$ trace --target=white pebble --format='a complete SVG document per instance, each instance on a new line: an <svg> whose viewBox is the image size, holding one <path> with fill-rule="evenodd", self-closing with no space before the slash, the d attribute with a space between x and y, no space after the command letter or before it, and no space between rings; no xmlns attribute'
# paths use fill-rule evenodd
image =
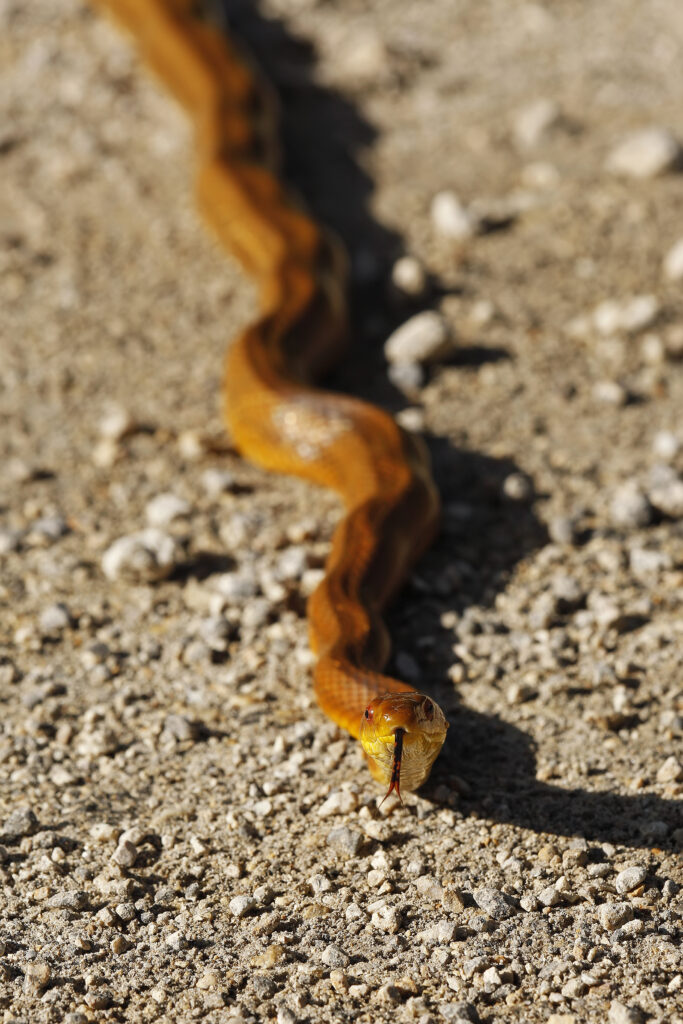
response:
<svg viewBox="0 0 683 1024"><path fill-rule="evenodd" d="M436 194L433 198L430 210L432 222L435 230L441 237L452 240L460 241L468 239L475 235L479 227L479 220L472 211L467 209L458 197L453 191L447 190Z"/></svg>
<svg viewBox="0 0 683 1024"><path fill-rule="evenodd" d="M647 876L647 869L639 865L635 865L623 869L617 876L615 880L615 886L618 893L625 894L638 888L645 880Z"/></svg>
<svg viewBox="0 0 683 1024"><path fill-rule="evenodd" d="M229 905L229 909L233 916L239 919L243 917L256 907L256 901L252 895L239 895L230 900Z"/></svg>
<svg viewBox="0 0 683 1024"><path fill-rule="evenodd" d="M659 431L655 436L652 443L652 450L655 455L667 461L674 459L678 453L681 447L681 443L678 437L672 431Z"/></svg>
<svg viewBox="0 0 683 1024"><path fill-rule="evenodd" d="M656 775L657 781L661 783L676 782L683 780L683 764L673 754L665 760L658 770Z"/></svg>
<svg viewBox="0 0 683 1024"><path fill-rule="evenodd" d="M318 815L323 818L338 814L347 814L352 812L356 809L358 800L355 793L344 791L335 791L325 800L318 810Z"/></svg>
<svg viewBox="0 0 683 1024"><path fill-rule="evenodd" d="M40 616L40 628L43 633L61 632L69 627L71 619L68 607L63 603L59 602L49 606L43 610Z"/></svg>
<svg viewBox="0 0 683 1024"><path fill-rule="evenodd" d="M678 281L683 279L683 238L681 238L669 249L664 259L663 266L664 273L667 278L672 281Z"/></svg>
<svg viewBox="0 0 683 1024"><path fill-rule="evenodd" d="M191 506L187 501L170 492L166 492L156 496L147 503L145 513L149 526L161 528L166 527L178 520L186 518L190 514Z"/></svg>
<svg viewBox="0 0 683 1024"><path fill-rule="evenodd" d="M609 154L606 164L607 169L613 173L628 177L643 179L655 177L676 168L681 160L681 148L679 142L668 129L652 127L627 136Z"/></svg>
<svg viewBox="0 0 683 1024"><path fill-rule="evenodd" d="M419 433L425 430L425 411L418 407L409 407L401 410L396 414L395 418L399 425L408 432Z"/></svg>
<svg viewBox="0 0 683 1024"><path fill-rule="evenodd" d="M99 422L98 427L101 437L113 441L118 441L134 430L136 425L134 419L128 410L118 405L112 405L103 416Z"/></svg>
<svg viewBox="0 0 683 1024"><path fill-rule="evenodd" d="M131 582L152 582L166 578L173 570L179 560L180 550L174 538L159 530L151 527L145 530L119 538L106 550L102 558L102 567L105 575L112 580L127 580Z"/></svg>
<svg viewBox="0 0 683 1024"><path fill-rule="evenodd" d="M204 490L209 497L218 497L220 494L234 490L236 485L234 474L228 470L223 470L216 468L208 468L202 475L201 480Z"/></svg>
<svg viewBox="0 0 683 1024"><path fill-rule="evenodd" d="M593 396L597 402L612 405L618 407L625 405L628 397L626 390L617 381L604 380L596 383L593 388Z"/></svg>
<svg viewBox="0 0 683 1024"><path fill-rule="evenodd" d="M384 352L389 363L395 364L428 363L437 361L449 352L453 346L452 335L446 320L436 311L425 311L410 318L392 333L385 343Z"/></svg>
<svg viewBox="0 0 683 1024"><path fill-rule="evenodd" d="M647 498L640 488L636 481L630 480L619 486L615 492L609 507L610 519L615 527L638 528L647 526L651 520L651 508Z"/></svg>
<svg viewBox="0 0 683 1024"><path fill-rule="evenodd" d="M683 518L683 480L673 479L669 482L652 487L647 493L652 506L665 516L674 519Z"/></svg>
<svg viewBox="0 0 683 1024"><path fill-rule="evenodd" d="M650 327L657 318L660 312L660 304L653 294L634 296L621 301L610 299L599 304L593 312L592 316L593 324L599 333L607 336L622 331L629 333L636 333Z"/></svg>
<svg viewBox="0 0 683 1024"><path fill-rule="evenodd" d="M526 106L518 112L514 124L514 133L517 144L523 148L530 148L538 145L558 123L561 115L559 106L555 101L548 98L539 98Z"/></svg>
<svg viewBox="0 0 683 1024"><path fill-rule="evenodd" d="M406 255L400 258L394 263L391 273L391 280L394 287L400 292L412 298L419 298L425 294L427 283L427 277L422 263L415 257Z"/></svg>

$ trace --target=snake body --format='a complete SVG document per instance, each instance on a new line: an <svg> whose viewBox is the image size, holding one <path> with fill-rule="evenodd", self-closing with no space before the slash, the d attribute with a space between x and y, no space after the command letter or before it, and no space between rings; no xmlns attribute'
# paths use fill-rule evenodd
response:
<svg viewBox="0 0 683 1024"><path fill-rule="evenodd" d="M324 713L362 742L373 775L397 791L417 788L426 778L445 738L447 723L437 704L405 683L381 673L391 646L380 612L434 536L439 520L439 501L423 442L402 430L386 412L359 400L318 390L310 382L341 355L346 340L345 257L338 243L309 217L282 184L277 172L276 116L270 91L224 35L193 16L193 0L97 0L131 31L144 58L183 105L194 123L198 158L197 195L203 214L223 245L238 258L260 289L261 315L228 347L223 384L225 420L236 446L248 458L270 470L293 474L338 492L347 511L335 532L323 579L308 603L310 642L317 659L314 674L315 696Z"/></svg>

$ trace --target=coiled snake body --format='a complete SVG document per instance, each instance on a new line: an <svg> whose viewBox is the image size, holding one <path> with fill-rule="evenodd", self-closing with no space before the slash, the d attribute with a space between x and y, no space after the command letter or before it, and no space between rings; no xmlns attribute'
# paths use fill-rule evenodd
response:
<svg viewBox="0 0 683 1024"><path fill-rule="evenodd" d="M269 91L222 34L192 16L193 0L97 0L133 32L143 56L189 113L195 125L198 156L197 200L221 243L238 258L260 287L261 315L228 347L223 385L225 419L239 451L268 469L294 474L337 491L347 511L334 535L324 578L309 601L310 642L317 659L314 675L315 696L324 713L362 742L372 774L395 791L415 789L424 782L445 738L447 723L439 706L405 683L381 674L389 653L389 638L380 613L436 532L440 505L422 441L404 432L386 412L358 400L317 390L309 382L341 353L346 336L345 263L341 248L302 211L276 176L275 118Z"/></svg>

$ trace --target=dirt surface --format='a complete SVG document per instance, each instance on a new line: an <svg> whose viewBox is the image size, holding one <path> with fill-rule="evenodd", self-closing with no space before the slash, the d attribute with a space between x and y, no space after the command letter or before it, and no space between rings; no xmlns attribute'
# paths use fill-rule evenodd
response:
<svg viewBox="0 0 683 1024"><path fill-rule="evenodd" d="M449 743L424 791L383 809L356 745L322 717L312 699L304 611L340 510L332 496L249 467L225 444L218 399L223 346L255 312L253 287L209 239L192 203L192 137L181 114L139 64L128 40L81 2L1 0L0 5L0 303L0 874L0 1010L4 1021L278 1020L589 1022L682 1022L683 667L683 267L667 254L683 234L683 182L676 153L642 176L614 169L614 149L635 131L658 129L641 144L652 158L671 132L683 139L683 8L678 0L532 3L281 0L230 10L235 28L277 85L283 104L286 172L315 213L343 236L353 267L354 345L331 384L383 403L428 437L444 499L444 530L391 612L394 671L435 695L451 718ZM437 310L457 341L450 359L387 371L382 344L396 326L425 309ZM408 252L429 279L412 299L391 286L393 261ZM465 210L466 238L446 237L455 195ZM122 553L113 543L152 530Z"/></svg>

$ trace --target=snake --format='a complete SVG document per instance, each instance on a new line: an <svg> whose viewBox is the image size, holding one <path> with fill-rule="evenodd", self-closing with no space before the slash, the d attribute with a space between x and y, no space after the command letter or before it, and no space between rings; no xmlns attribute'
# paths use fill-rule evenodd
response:
<svg viewBox="0 0 683 1024"><path fill-rule="evenodd" d="M316 701L330 719L360 741L372 776L398 797L423 785L445 740L448 722L437 702L413 686L383 673L390 654L390 637L381 614L434 539L440 522L440 502L424 440L400 427L388 412L354 397L322 390L314 382L344 355L350 333L346 297L347 261L343 246L331 232L317 224L281 177L276 99L270 85L228 34L197 14L195 0L93 0L130 32L143 59L187 112L194 129L196 156L196 191L199 208L222 247L235 257L255 283L259 294L259 315L227 348L222 387L224 418L235 447L244 457L267 470L294 475L338 493L345 511L333 534L323 578L307 602L309 640L314 656L313 682Z"/></svg>

